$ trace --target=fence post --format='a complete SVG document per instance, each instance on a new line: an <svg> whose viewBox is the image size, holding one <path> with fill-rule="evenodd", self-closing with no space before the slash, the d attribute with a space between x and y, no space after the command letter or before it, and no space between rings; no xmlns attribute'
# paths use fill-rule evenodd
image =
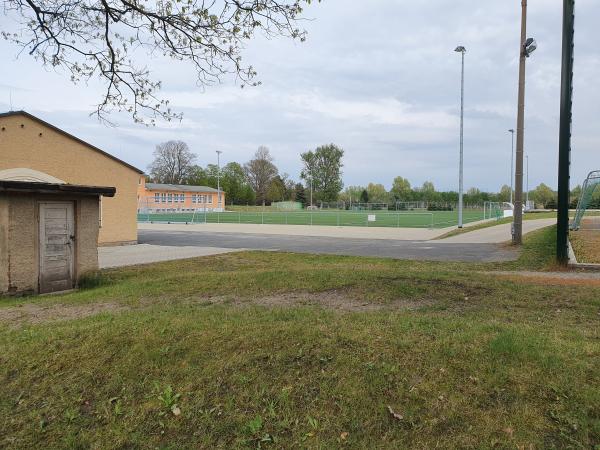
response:
<svg viewBox="0 0 600 450"><path fill-rule="evenodd" d="M338 228L340 225L340 217L339 210L336 214L337 224Z"/></svg>
<svg viewBox="0 0 600 450"><path fill-rule="evenodd" d="M285 224L288 225L288 213L286 212L284 212L285 216Z"/></svg>
<svg viewBox="0 0 600 450"><path fill-rule="evenodd" d="M311 209L310 214L310 224L312 227L313 223L313 213Z"/></svg>
<svg viewBox="0 0 600 450"><path fill-rule="evenodd" d="M238 223L241 224L241 212L242 211L238 212Z"/></svg>
<svg viewBox="0 0 600 450"><path fill-rule="evenodd" d="M221 213L217 212L217 221L219 225L220 223L220 214Z"/></svg>
<svg viewBox="0 0 600 450"><path fill-rule="evenodd" d="M399 229L400 225L400 214L398 213L396 213L397 217L397 226Z"/></svg>
<svg viewBox="0 0 600 450"><path fill-rule="evenodd" d="M264 212L265 211L261 212L261 224L264 224Z"/></svg>

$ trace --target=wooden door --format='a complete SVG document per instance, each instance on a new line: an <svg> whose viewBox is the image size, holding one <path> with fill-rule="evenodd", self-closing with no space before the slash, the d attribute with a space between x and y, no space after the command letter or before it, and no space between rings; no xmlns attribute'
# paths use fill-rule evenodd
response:
<svg viewBox="0 0 600 450"><path fill-rule="evenodd" d="M39 216L39 250L40 257L39 264L39 287L41 293L45 293L72 289L74 285L74 206L72 202L46 202L40 203Z"/></svg>

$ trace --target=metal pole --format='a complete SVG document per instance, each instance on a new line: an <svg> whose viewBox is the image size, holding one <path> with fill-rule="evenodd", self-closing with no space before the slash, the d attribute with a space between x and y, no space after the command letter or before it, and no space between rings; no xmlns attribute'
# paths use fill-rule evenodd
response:
<svg viewBox="0 0 600 450"><path fill-rule="evenodd" d="M519 77L518 102L517 129L517 140L515 172L515 194L514 211L513 234L513 244L518 245L522 244L522 239L523 177L524 134L525 85L526 54L525 50L527 19L527 0L522 0L522 16L521 27L520 54Z"/></svg>
<svg viewBox="0 0 600 450"><path fill-rule="evenodd" d="M573 76L574 50L574 23L575 17L574 6L575 0L563 0L563 7L562 63L561 84L560 128L559 145L558 194L557 246L557 258L559 263L565 266L568 262L569 208L571 135L572 115Z"/></svg>
<svg viewBox="0 0 600 450"><path fill-rule="evenodd" d="M511 133L512 136L511 141L511 168L510 173L511 181L510 188L511 186L510 195L510 203L513 204L514 179L514 136L515 130L513 129L509 129L511 130L507 130Z"/></svg>
<svg viewBox="0 0 600 450"><path fill-rule="evenodd" d="M458 46L455 51L461 53L461 101L460 124L460 151L459 174L459 194L458 217L458 228L463 228L463 157L464 135L464 64L464 60L466 49L462 46Z"/></svg>
<svg viewBox="0 0 600 450"><path fill-rule="evenodd" d="M527 155L525 156L526 160L526 201L525 206L526 204L526 211L529 206L529 155Z"/></svg>
<svg viewBox="0 0 600 450"><path fill-rule="evenodd" d="M218 193L217 202L217 211L219 208L220 203L221 205L221 201L220 182L220 154L223 152L218 150L216 151L217 155L218 168L217 175L217 189Z"/></svg>

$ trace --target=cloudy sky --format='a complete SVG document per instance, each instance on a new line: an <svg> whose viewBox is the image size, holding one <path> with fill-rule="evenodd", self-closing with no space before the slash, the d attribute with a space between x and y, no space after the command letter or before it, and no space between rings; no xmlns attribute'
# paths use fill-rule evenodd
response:
<svg viewBox="0 0 600 450"><path fill-rule="evenodd" d="M401 174L417 186L430 179L438 189L457 189L460 76L460 55L453 51L457 44L466 46L465 186L495 191L510 181L510 135L506 130L515 127L520 19L520 0L419 0L325 0L306 9L308 40L304 43L281 39L270 40L260 37L248 44L243 57L259 71L260 87L241 90L232 79L224 79L221 85L199 90L190 65L153 59L145 61L157 78L163 81L163 95L171 99L172 107L185 113L182 122L158 124L152 128L136 125L125 116L114 116L117 126L112 129L89 116L103 89L100 83L73 85L64 74L40 67L26 52L17 57L18 48L1 40L0 111L24 109L108 151L142 169L148 168L155 144L172 139L186 140L203 165L216 161L215 150L223 150L222 161L246 162L260 144L269 147L281 171L299 177L301 152L332 142L344 148L344 184L361 185L376 181L389 188L394 177ZM558 140L562 2L558 0L529 0L529 35L537 39L539 48L528 62L526 113L526 150L530 158L530 186L543 182L556 187ZM577 1L573 155L573 184L580 183L589 170L600 168L600 52L598 30L600 3L594 0ZM0 29L11 28L12 17L1 16Z"/></svg>

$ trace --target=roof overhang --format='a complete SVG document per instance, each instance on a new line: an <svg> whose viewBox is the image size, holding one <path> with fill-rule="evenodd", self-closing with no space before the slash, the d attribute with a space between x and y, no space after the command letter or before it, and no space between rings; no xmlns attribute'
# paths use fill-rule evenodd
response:
<svg viewBox="0 0 600 450"><path fill-rule="evenodd" d="M0 192L40 193L41 194L59 194L82 195L93 195L109 197L114 197L116 191L116 187L89 186L83 185L48 183L22 181L0 180Z"/></svg>

